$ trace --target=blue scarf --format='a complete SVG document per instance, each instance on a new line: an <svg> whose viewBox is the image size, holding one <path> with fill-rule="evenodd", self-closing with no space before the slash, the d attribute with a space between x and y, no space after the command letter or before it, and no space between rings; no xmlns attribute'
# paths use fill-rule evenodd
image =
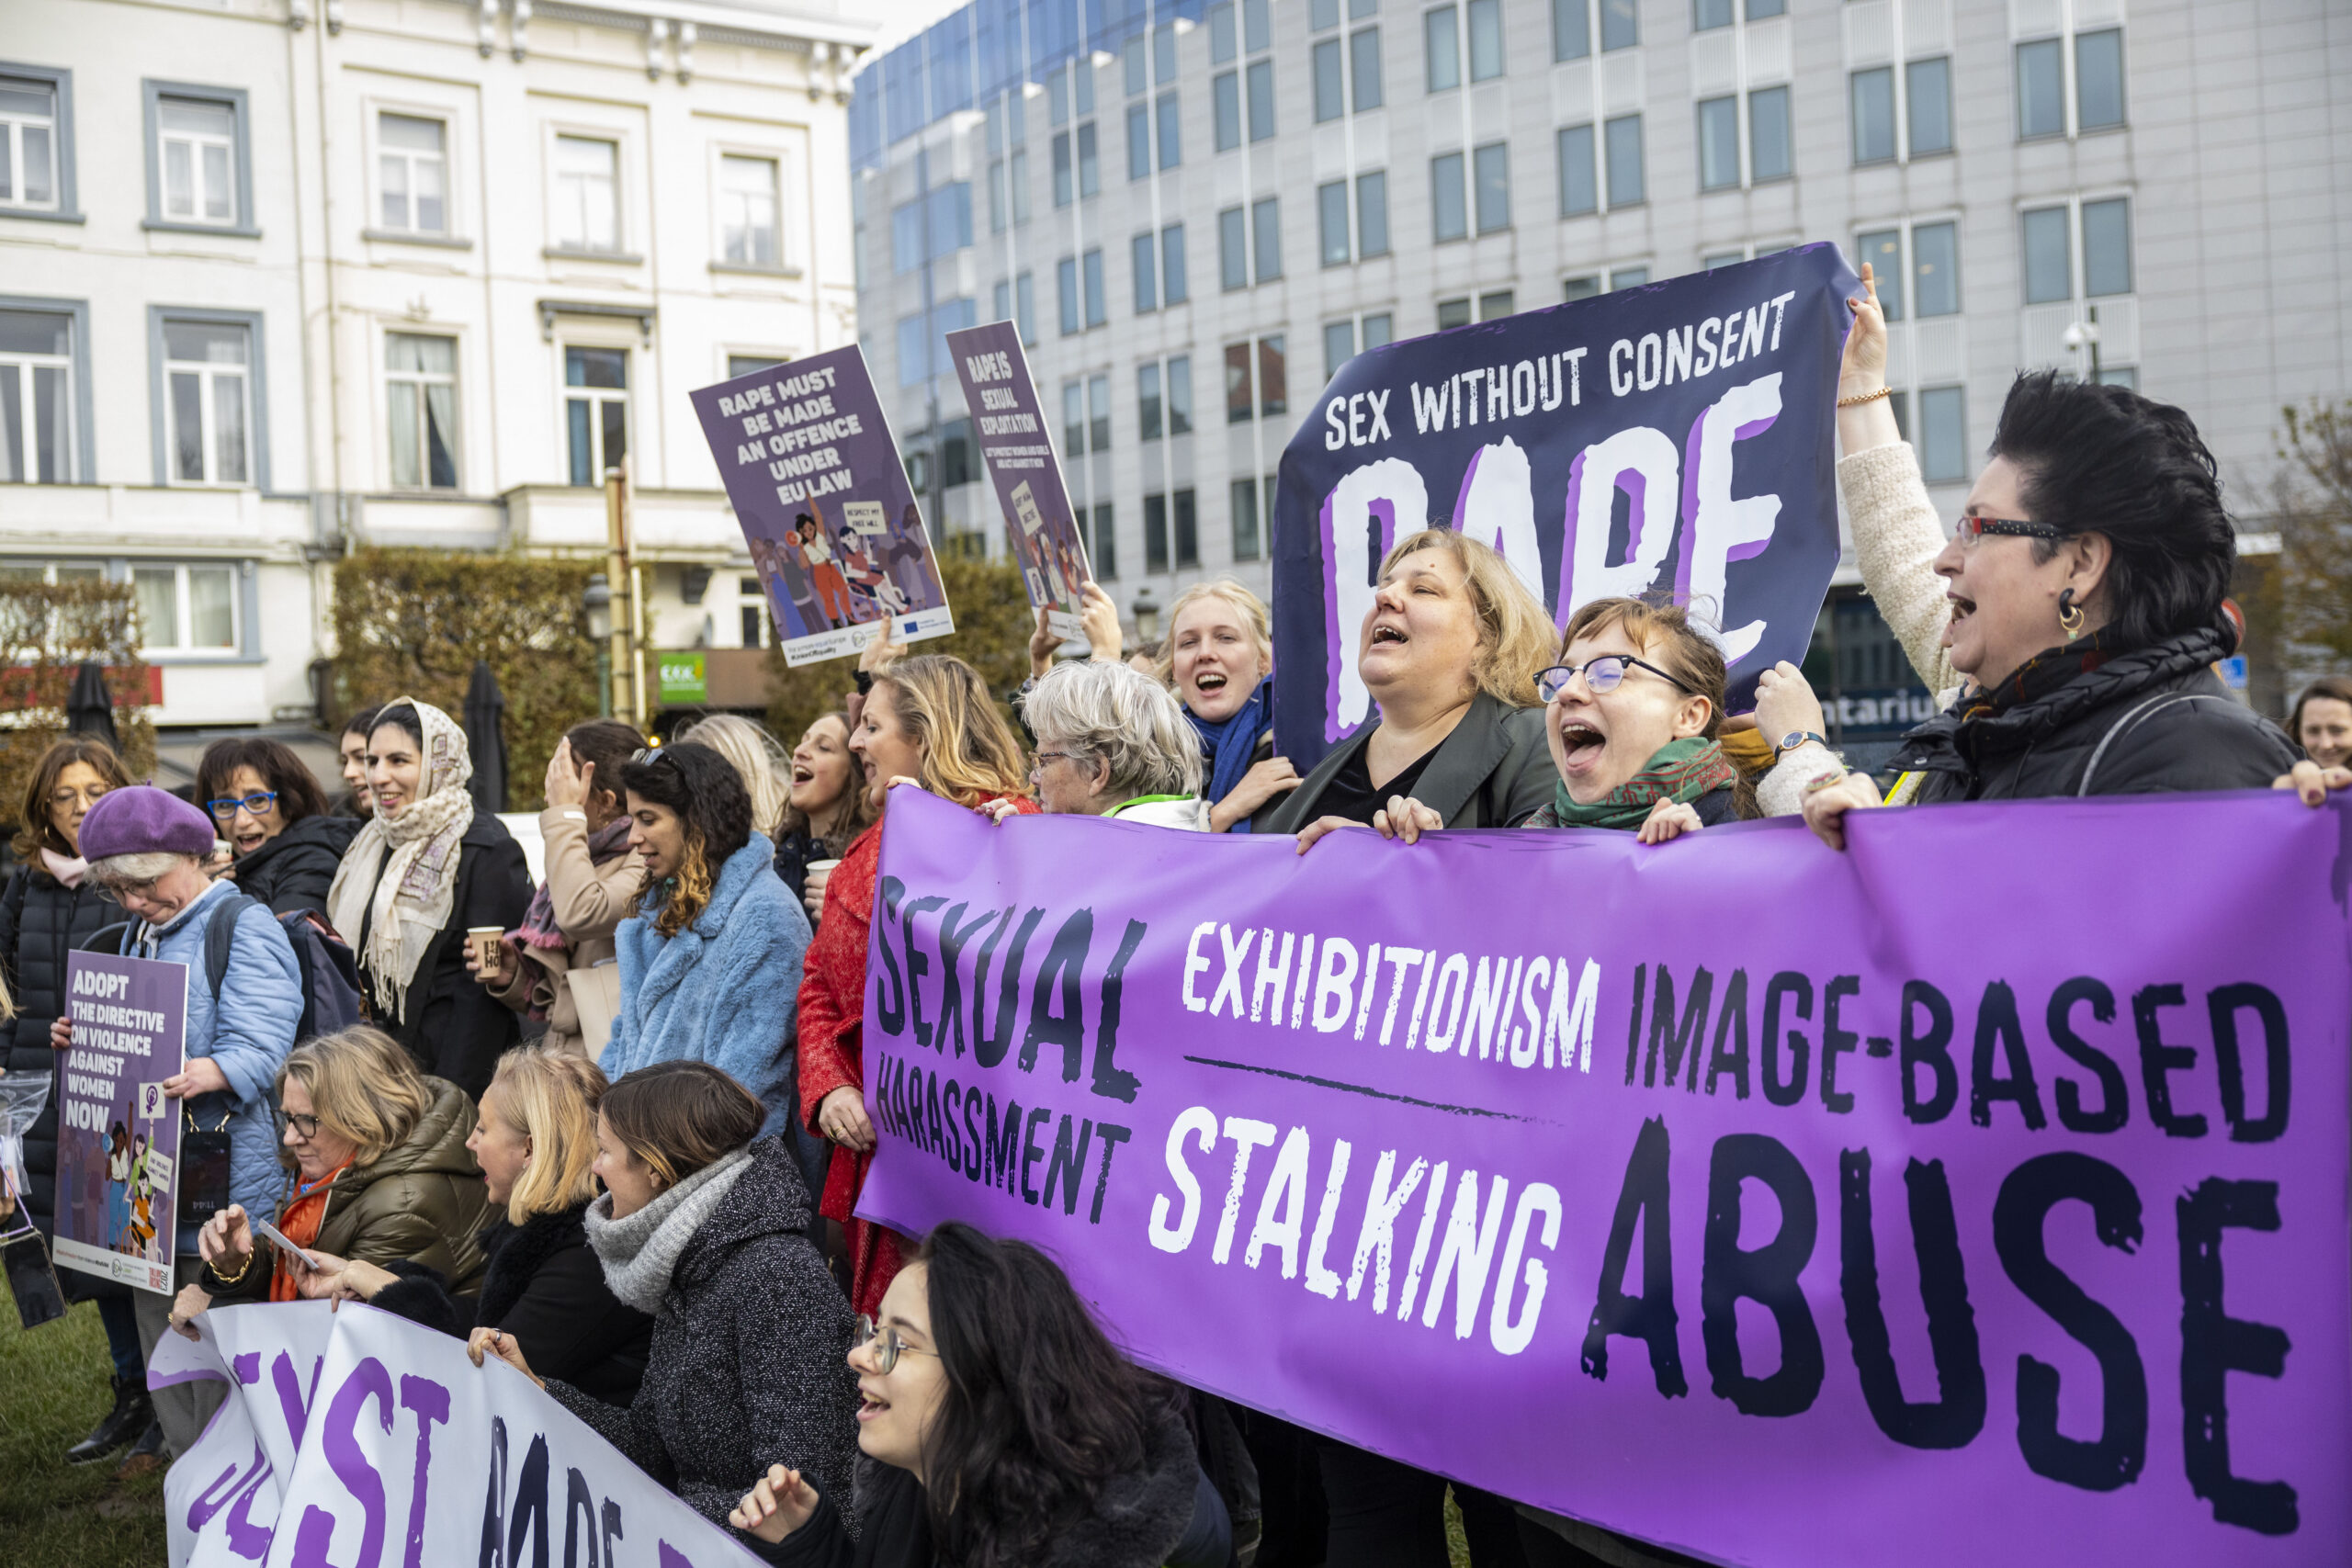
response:
<svg viewBox="0 0 2352 1568"><path fill-rule="evenodd" d="M1272 723L1272 690L1271 675L1261 682L1240 708L1223 721L1206 721L1186 709L1186 716L1201 739L1204 761L1209 771L1206 797L1213 806L1233 791L1250 770L1260 739L1269 732ZM1234 823L1231 832L1250 832L1247 818Z"/></svg>

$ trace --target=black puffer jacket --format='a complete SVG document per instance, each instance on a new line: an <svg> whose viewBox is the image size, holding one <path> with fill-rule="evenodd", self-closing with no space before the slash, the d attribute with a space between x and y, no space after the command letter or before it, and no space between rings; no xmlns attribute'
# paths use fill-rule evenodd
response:
<svg viewBox="0 0 2352 1568"><path fill-rule="evenodd" d="M856 1378L846 1363L854 1314L807 1234L814 1214L793 1157L780 1139L766 1137L750 1145L751 1161L679 1250L655 1324L642 1382L633 1403L625 1407L599 1400L551 1378L547 1390L658 1482L721 1526L744 1493L775 1462L803 1471L822 1492L847 1486L855 1438Z"/></svg>
<svg viewBox="0 0 2352 1568"><path fill-rule="evenodd" d="M343 856L362 824L356 818L312 815L300 819L236 862L232 874L239 889L267 905L275 915L310 910L327 919L327 894Z"/></svg>
<svg viewBox="0 0 2352 1568"><path fill-rule="evenodd" d="M445 1275L421 1264L399 1260L384 1266L399 1279L378 1292L369 1304L446 1334L464 1338L474 1326L493 1327L514 1336L535 1373L572 1384L590 1396L617 1405L634 1401L644 1371L654 1320L615 1299L584 1235L582 1203L561 1211L532 1214L521 1227L511 1226L502 1212L479 1235L485 1259L479 1301L466 1303L452 1296Z"/></svg>
<svg viewBox="0 0 2352 1568"><path fill-rule="evenodd" d="M32 1219L45 1234L53 1231L57 1152L57 1055L49 1040L51 1023L62 1015L68 953L109 924L121 920L124 911L102 898L87 879L76 889L68 889L38 864L21 869L0 896L0 969L18 1010L13 1022L0 1023L6 1071L48 1074L51 1081L49 1099L26 1139L27 1204ZM75 1280L97 1281L74 1271Z"/></svg>
<svg viewBox="0 0 2352 1568"><path fill-rule="evenodd" d="M1033 1568L1159 1568L1162 1564L1224 1563L1231 1549L1220 1503L1199 1469L1194 1444L1180 1416L1165 1412L1148 1436L1143 1466L1107 1483L1090 1515L1059 1531ZM911 1472L859 1457L854 1506L862 1530L853 1542L840 1499L820 1490L818 1507L805 1525L779 1543L748 1541L763 1558L787 1568L933 1568L940 1562L933 1543L925 1489Z"/></svg>
<svg viewBox="0 0 2352 1568"><path fill-rule="evenodd" d="M2260 788L2289 769L2301 754L2278 728L2234 700L2209 667L2230 653L2235 638L2228 627L2215 626L2112 655L2097 647L2097 635L2039 657L1991 692L1963 698L1946 713L1908 733L1891 766L1925 773L1917 803Z"/></svg>
<svg viewBox="0 0 2352 1568"><path fill-rule="evenodd" d="M470 927L516 928L534 893L524 851L502 821L490 813L478 812L462 836L452 915L409 981L402 1010L373 1021L408 1049L423 1073L455 1083L470 1099L478 1099L488 1085L499 1056L520 1038L519 1015L491 995L465 968L465 931ZM360 932L339 932L356 952L364 954L373 908L372 899ZM372 997L372 983L363 976L362 992Z"/></svg>

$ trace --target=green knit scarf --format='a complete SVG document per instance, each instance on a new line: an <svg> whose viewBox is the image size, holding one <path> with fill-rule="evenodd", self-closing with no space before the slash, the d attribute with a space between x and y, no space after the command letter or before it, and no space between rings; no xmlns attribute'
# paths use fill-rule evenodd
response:
<svg viewBox="0 0 2352 1568"><path fill-rule="evenodd" d="M1686 804L1736 781L1736 772L1716 741L1699 737L1675 740L1659 749L1633 778L1592 804L1580 804L1572 799L1564 780L1556 784L1553 813L1561 826L1636 830L1660 799Z"/></svg>

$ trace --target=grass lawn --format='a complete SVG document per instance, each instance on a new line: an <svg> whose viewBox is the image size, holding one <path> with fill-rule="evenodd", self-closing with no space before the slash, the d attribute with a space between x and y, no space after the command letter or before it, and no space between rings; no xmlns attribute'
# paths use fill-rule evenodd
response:
<svg viewBox="0 0 2352 1568"><path fill-rule="evenodd" d="M12 1304L0 1295L0 1557L12 1568L147 1568L166 1561L161 1471L130 1481L117 1481L114 1458L85 1466L67 1466L61 1457L109 1407L111 1366L95 1303L75 1304L64 1319L23 1331Z"/></svg>

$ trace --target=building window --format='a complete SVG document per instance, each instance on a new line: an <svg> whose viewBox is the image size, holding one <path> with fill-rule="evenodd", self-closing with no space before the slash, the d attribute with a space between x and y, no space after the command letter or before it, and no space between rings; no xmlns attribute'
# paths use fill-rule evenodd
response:
<svg viewBox="0 0 2352 1568"><path fill-rule="evenodd" d="M729 264L772 268L781 265L777 161L771 158L729 154L720 158L719 184L723 256ZM964 209L968 239L968 186L952 187L964 193Z"/></svg>
<svg viewBox="0 0 2352 1568"><path fill-rule="evenodd" d="M1640 39L1638 18L1638 0L1600 0L1601 46L1604 52L1638 46Z"/></svg>
<svg viewBox="0 0 2352 1568"><path fill-rule="evenodd" d="M1964 389L1958 387L1926 389L1917 393L1918 423L1917 452L1923 478L1928 483L1959 483L1967 479Z"/></svg>
<svg viewBox="0 0 2352 1568"><path fill-rule="evenodd" d="M1473 155L1476 226L1481 235L1510 227L1510 174L1508 144L1497 141L1476 149Z"/></svg>
<svg viewBox="0 0 2352 1568"><path fill-rule="evenodd" d="M252 333L244 324L204 321L164 320L162 329L164 352L166 443L171 455L170 478L175 484L243 485L252 483Z"/></svg>
<svg viewBox="0 0 2352 1568"><path fill-rule="evenodd" d="M1273 417L1286 414L1286 360L1283 335L1271 334L1258 339L1258 350L1260 413L1261 417Z"/></svg>
<svg viewBox="0 0 2352 1568"><path fill-rule="evenodd" d="M1694 0L1694 30L1704 30L1730 27L1735 19L1734 0Z"/></svg>
<svg viewBox="0 0 2352 1568"><path fill-rule="evenodd" d="M894 273L903 275L916 271L922 266L926 255L924 231L924 203L919 199L897 205L892 210L892 246Z"/></svg>
<svg viewBox="0 0 2352 1568"><path fill-rule="evenodd" d="M766 646L770 618L767 611L763 586L759 577L739 577L739 597L740 645L749 649Z"/></svg>
<svg viewBox="0 0 2352 1568"><path fill-rule="evenodd" d="M1785 85L1754 90L1747 94L1750 178L1757 183L1790 177L1792 172L1792 162L1789 92Z"/></svg>
<svg viewBox="0 0 2352 1568"><path fill-rule="evenodd" d="M1131 244L1131 269L1133 274L1134 309L1137 314L1148 313L1157 310L1159 305L1156 260L1157 239L1153 234L1148 232L1132 237Z"/></svg>
<svg viewBox="0 0 2352 1568"><path fill-rule="evenodd" d="M1089 120L1078 126L1076 131L1078 156L1079 192L1081 198L1091 197L1100 194L1100 174L1096 126L1094 121Z"/></svg>
<svg viewBox="0 0 2352 1568"><path fill-rule="evenodd" d="M1252 248L1256 282L1262 283L1283 276L1279 197L1268 197L1254 202L1251 209Z"/></svg>
<svg viewBox="0 0 2352 1568"><path fill-rule="evenodd" d="M1252 372L1252 344L1244 342L1227 345L1224 352L1228 424L1246 423L1253 418L1255 406L1254 387Z"/></svg>
<svg viewBox="0 0 2352 1568"><path fill-rule="evenodd" d="M2077 35L2075 40L2077 130L2085 131L2120 127L2125 124L2125 90L2121 29L2114 28Z"/></svg>
<svg viewBox="0 0 2352 1568"><path fill-rule="evenodd" d="M2020 139L2062 136L2065 131L2062 39L2050 39L2018 44L2016 51L2018 109L2018 133Z"/></svg>
<svg viewBox="0 0 2352 1568"><path fill-rule="evenodd" d="M1734 250L1725 252L1710 254L1702 258L1702 270L1711 273L1724 267L1738 265L1748 259L1742 250Z"/></svg>
<svg viewBox="0 0 2352 1568"><path fill-rule="evenodd" d="M1466 194L1464 188L1464 154L1454 152L1431 160L1431 202L1434 240L1441 243L1467 237Z"/></svg>
<svg viewBox="0 0 2352 1568"><path fill-rule="evenodd" d="M2082 203L2081 217L2085 295L2092 299L2131 293L2133 288L2128 200L2120 197Z"/></svg>
<svg viewBox="0 0 2352 1568"><path fill-rule="evenodd" d="M1474 83L1498 77L1504 73L1504 49L1499 0L1467 0L1468 45L1470 78Z"/></svg>
<svg viewBox="0 0 2352 1568"><path fill-rule="evenodd" d="M1192 389L1189 355L1170 357L1166 365L1167 428L1170 436L1187 435L1193 430Z"/></svg>
<svg viewBox="0 0 2352 1568"><path fill-rule="evenodd" d="M1158 163L1160 169L1165 170L1180 166L1182 159L1181 106L1178 95L1172 91L1160 95L1157 101L1158 134Z"/></svg>
<svg viewBox="0 0 2352 1568"><path fill-rule="evenodd" d="M1327 385L1355 353L1356 322L1351 318L1338 321L1327 323L1323 329L1323 343L1326 364L1326 379Z"/></svg>
<svg viewBox="0 0 2352 1568"><path fill-rule="evenodd" d="M1064 131L1055 134L1052 142L1054 201L1056 208L1069 207L1073 198L1073 172L1070 133Z"/></svg>
<svg viewBox="0 0 2352 1568"><path fill-rule="evenodd" d="M1589 57L1591 52L1591 30L1589 0L1552 0L1552 18L1554 58L1555 62Z"/></svg>
<svg viewBox="0 0 2352 1568"><path fill-rule="evenodd" d="M1074 335L1081 330L1077 264L1075 258L1065 258L1057 263L1057 272L1060 333L1065 336Z"/></svg>
<svg viewBox="0 0 2352 1568"><path fill-rule="evenodd" d="M1194 491L1189 487L1174 491L1170 498L1174 547L1175 566L1180 570L1197 568L1199 561L1197 516Z"/></svg>
<svg viewBox="0 0 2352 1568"><path fill-rule="evenodd" d="M1249 287L1247 217L1243 209L1236 207L1224 209L1219 216L1221 288L1227 292Z"/></svg>
<svg viewBox="0 0 2352 1568"><path fill-rule="evenodd" d="M1250 140L1253 142L1269 140L1276 134L1275 103L1273 68L1271 61L1260 61L1248 65L1247 72Z"/></svg>
<svg viewBox="0 0 2352 1568"><path fill-rule="evenodd" d="M1210 34L1212 63L1222 64L1231 62L1237 56L1237 42L1234 6L1228 3L1212 6L1207 12Z"/></svg>
<svg viewBox="0 0 2352 1568"><path fill-rule="evenodd" d="M1564 279L1563 290L1565 302L1574 302L1597 297L1601 293L1600 280L1597 276L1586 275Z"/></svg>
<svg viewBox="0 0 2352 1568"><path fill-rule="evenodd" d="M1360 257L1368 258L1387 254L1389 250L1388 222L1385 171L1373 171L1356 176L1358 254Z"/></svg>
<svg viewBox="0 0 2352 1568"><path fill-rule="evenodd" d="M1610 275L1610 292L1615 292L1646 286L1650 280L1648 266L1630 266L1612 269Z"/></svg>
<svg viewBox="0 0 2352 1568"><path fill-rule="evenodd" d="M1952 142L1950 60L1945 57L1910 62L1905 67L1908 155L1913 158L1951 152Z"/></svg>
<svg viewBox="0 0 2352 1568"><path fill-rule="evenodd" d="M61 71L50 79L0 73L0 207L23 211L58 212L67 206L64 149L69 143L60 107L62 83L71 74Z"/></svg>
<svg viewBox="0 0 2352 1568"><path fill-rule="evenodd" d="M1082 380L1073 379L1064 382L1062 387L1065 457L1073 460L1082 457L1087 449L1085 388Z"/></svg>
<svg viewBox="0 0 2352 1568"><path fill-rule="evenodd" d="M1478 320L1482 321L1500 320L1514 314L1514 291L1508 289L1482 293L1478 298L1477 306Z"/></svg>
<svg viewBox="0 0 2352 1568"><path fill-rule="evenodd" d="M1608 119L1604 128L1609 206L1615 208L1639 204L1645 199L1644 146L1640 114L1633 114ZM1618 0L1603 0L1604 6L1614 5Z"/></svg>
<svg viewBox="0 0 2352 1568"><path fill-rule="evenodd" d="M1024 271L1016 276L1014 282L1014 318L1021 341L1026 345L1035 346L1038 341L1035 317L1034 279L1032 272Z"/></svg>
<svg viewBox="0 0 2352 1568"><path fill-rule="evenodd" d="M628 352L620 348L568 347L566 351L566 411L571 484L581 488L601 485L605 469L622 465L628 446Z"/></svg>
<svg viewBox="0 0 2352 1568"><path fill-rule="evenodd" d="M1032 209L1025 149L1017 149L1009 155L1008 169L1012 223L1017 226L1026 224L1031 217Z"/></svg>
<svg viewBox="0 0 2352 1568"><path fill-rule="evenodd" d="M1244 47L1247 53L1255 54L1271 48L1271 22L1268 0L1241 0Z"/></svg>
<svg viewBox="0 0 2352 1568"><path fill-rule="evenodd" d="M1230 482L1231 536L1231 556L1236 562L1256 560L1260 555L1259 481L1254 479L1238 479Z"/></svg>
<svg viewBox="0 0 2352 1568"><path fill-rule="evenodd" d="M1740 184L1739 145L1736 98L1727 96L1702 101L1697 105L1700 180L1702 191L1733 188Z"/></svg>
<svg viewBox="0 0 2352 1568"><path fill-rule="evenodd" d="M1112 423L1109 381L1107 373L1089 377L1087 383L1089 430L1087 449L1091 454L1110 450Z"/></svg>
<svg viewBox="0 0 2352 1568"><path fill-rule="evenodd" d="M1858 164L1894 161L1896 157L1895 132L1894 82L1893 66L1885 66L1851 73L1849 87L1853 162Z"/></svg>
<svg viewBox="0 0 2352 1568"><path fill-rule="evenodd" d="M1317 124L1340 118L1345 113L1344 92L1344 64L1341 40L1335 38L1314 43L1311 53L1311 75L1313 94L1313 118Z"/></svg>
<svg viewBox="0 0 2352 1568"><path fill-rule="evenodd" d="M2069 210L2065 206L2028 210L2022 214L2025 303L2031 305L2072 299L2073 296Z"/></svg>
<svg viewBox="0 0 2352 1568"><path fill-rule="evenodd" d="M1184 302L1189 299L1183 224L1178 223L1164 227L1160 232L1162 287L1164 303L1171 307Z"/></svg>
<svg viewBox="0 0 2352 1568"><path fill-rule="evenodd" d="M1221 152L1238 147L1242 140L1238 73L1228 71L1215 76L1212 86L1216 150Z"/></svg>
<svg viewBox="0 0 2352 1568"><path fill-rule="evenodd" d="M1087 539L1094 575L1102 581L1116 580L1118 565L1116 534L1113 503L1105 502L1096 503L1092 510L1092 524Z"/></svg>
<svg viewBox="0 0 2352 1568"><path fill-rule="evenodd" d="M1912 231L1916 307L1922 319L1957 314L1961 309L1957 258L1956 223L1945 222L1916 225Z"/></svg>
<svg viewBox="0 0 2352 1568"><path fill-rule="evenodd" d="M1599 190L1596 168L1594 127L1589 124L1560 129L1556 138L1559 180L1560 215L1564 218L1593 213L1599 209Z"/></svg>
<svg viewBox="0 0 2352 1568"><path fill-rule="evenodd" d="M161 189L160 218L171 223L232 228L244 224L241 186L243 99L187 96L160 92L154 100L154 120Z"/></svg>
<svg viewBox="0 0 2352 1568"><path fill-rule="evenodd" d="M1152 171L1150 111L1148 104L1137 103L1129 107L1126 112L1126 147L1130 182L1146 179Z"/></svg>
<svg viewBox="0 0 2352 1568"><path fill-rule="evenodd" d="M1169 547L1167 497L1163 494L1148 494L1143 499L1146 570L1152 574L1169 570Z"/></svg>
<svg viewBox="0 0 2352 1568"><path fill-rule="evenodd" d="M0 310L0 483L73 483L76 441L74 375L75 317L68 312Z"/></svg>
<svg viewBox="0 0 2352 1568"><path fill-rule="evenodd" d="M730 380L747 375L779 367L789 362L789 355L740 355L730 354L728 357L728 376Z"/></svg>
<svg viewBox="0 0 2352 1568"><path fill-rule="evenodd" d="M989 163L987 175L989 195L990 233L1000 233L1007 227L1008 214L1004 161L998 159Z"/></svg>
<svg viewBox="0 0 2352 1568"><path fill-rule="evenodd" d="M384 111L378 116L380 223L386 231L435 235L449 231L447 193L446 125L439 119Z"/></svg>
<svg viewBox="0 0 2352 1568"><path fill-rule="evenodd" d="M1472 300L1466 297L1439 300L1436 310L1438 330L1442 331L1470 324L1474 318Z"/></svg>
<svg viewBox="0 0 2352 1568"><path fill-rule="evenodd" d="M1085 251L1081 259L1081 268L1084 291L1085 324L1090 328L1105 324L1107 318L1102 255L1099 247Z"/></svg>
<svg viewBox="0 0 2352 1568"><path fill-rule="evenodd" d="M1366 313L1363 319L1362 344L1364 352L1386 345L1393 341L1393 319L1388 311Z"/></svg>
<svg viewBox="0 0 2352 1568"><path fill-rule="evenodd" d="M1905 274L1902 254L1901 231L1892 229L1861 233L1857 236L1858 261L1871 265L1875 288L1883 317L1888 323L1905 320Z"/></svg>
<svg viewBox="0 0 2352 1568"><path fill-rule="evenodd" d="M1351 85L1353 111L1360 113L1383 107L1384 94L1379 30L1375 28L1356 30L1350 38Z"/></svg>
<svg viewBox="0 0 2352 1568"><path fill-rule="evenodd" d="M149 653L213 653L236 650L240 646L235 567L227 564L209 565L142 565L133 568L131 577L143 650Z"/></svg>
<svg viewBox="0 0 2352 1568"><path fill-rule="evenodd" d="M610 140L560 134L555 139L555 209L552 227L556 247L566 250L613 253L621 249L617 192L617 143Z"/></svg>
<svg viewBox="0 0 2352 1568"><path fill-rule="evenodd" d="M1317 190L1319 248L1321 263L1324 266L1343 265L1351 263L1350 209L1347 181L1341 180L1322 185Z"/></svg>
<svg viewBox="0 0 2352 1568"><path fill-rule="evenodd" d="M1456 11L1452 5L1427 11L1424 19L1426 88L1431 94L1459 87L1461 80Z"/></svg>
<svg viewBox="0 0 2352 1568"><path fill-rule="evenodd" d="M390 481L396 488L455 490L458 484L455 339L445 336L390 332L386 338L387 388Z"/></svg>
<svg viewBox="0 0 2352 1568"><path fill-rule="evenodd" d="M1138 440L1145 442L1161 439L1163 423L1160 365L1155 361L1137 366Z"/></svg>

